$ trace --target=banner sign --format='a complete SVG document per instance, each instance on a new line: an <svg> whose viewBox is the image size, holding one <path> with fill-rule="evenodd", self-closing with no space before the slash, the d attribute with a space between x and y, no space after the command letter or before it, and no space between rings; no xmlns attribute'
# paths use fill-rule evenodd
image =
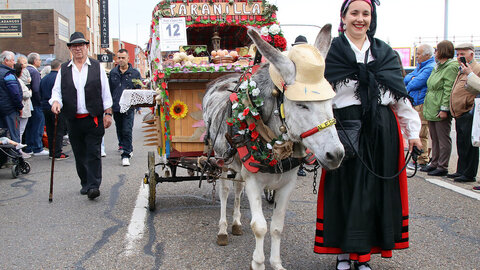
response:
<svg viewBox="0 0 480 270"><path fill-rule="evenodd" d="M8 38L15 37L22 37L22 18L21 14L0 14L0 37Z"/></svg>
<svg viewBox="0 0 480 270"><path fill-rule="evenodd" d="M108 5L108 0L100 0L100 30L101 48L109 48L110 44L109 39L109 26Z"/></svg>
<svg viewBox="0 0 480 270"><path fill-rule="evenodd" d="M225 15L236 15L234 16L243 15L263 15L263 8L261 3L249 3L245 2L235 2L231 4L227 2L225 3L215 3L215 2L211 4L207 3L172 3L170 6L170 11L173 16L199 16L218 15L216 16Z"/></svg>
<svg viewBox="0 0 480 270"><path fill-rule="evenodd" d="M159 22L160 34L160 46L162 51L178 51L180 46L187 45L186 24L185 17L180 17L178 18L161 18Z"/></svg>

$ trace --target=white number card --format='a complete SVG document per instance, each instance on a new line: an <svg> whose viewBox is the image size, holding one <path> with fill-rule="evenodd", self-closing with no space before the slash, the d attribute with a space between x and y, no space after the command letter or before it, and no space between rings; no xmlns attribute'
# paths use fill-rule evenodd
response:
<svg viewBox="0 0 480 270"><path fill-rule="evenodd" d="M178 51L180 46L184 45L188 45L187 41L185 17L179 17L175 18L161 18L159 22L160 26L160 46L162 51Z"/></svg>

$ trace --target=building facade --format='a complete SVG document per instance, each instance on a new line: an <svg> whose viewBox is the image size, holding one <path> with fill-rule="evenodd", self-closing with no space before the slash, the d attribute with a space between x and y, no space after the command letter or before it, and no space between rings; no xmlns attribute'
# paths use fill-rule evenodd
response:
<svg viewBox="0 0 480 270"><path fill-rule="evenodd" d="M62 16L69 19L68 37L75 31L83 33L86 38L90 40L90 48L89 55L95 58L97 54L101 54L100 43L100 4L98 0L13 0L15 1L0 0L0 15L8 12L12 10L31 10L32 12L47 9L52 9L59 13ZM46 21L41 17L37 17L39 24L47 24L52 21ZM29 42L31 41L22 37L18 39L21 42ZM0 35L0 43L4 44L2 38ZM30 49L36 50L36 47L31 46ZM29 23L25 19L22 23ZM26 25L22 28L26 31ZM41 34L40 32L36 34Z"/></svg>

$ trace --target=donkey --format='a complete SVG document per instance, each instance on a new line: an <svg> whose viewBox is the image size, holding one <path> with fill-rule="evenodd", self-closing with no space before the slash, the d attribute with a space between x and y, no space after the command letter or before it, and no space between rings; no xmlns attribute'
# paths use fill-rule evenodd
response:
<svg viewBox="0 0 480 270"><path fill-rule="evenodd" d="M331 100L334 93L327 99L323 100L308 101L290 100L286 94L282 101L272 95L272 91L276 91L270 65L274 67L287 87L285 93L289 91L289 86L296 83L299 66L310 59L297 58L295 62L263 40L255 30L249 28L248 33L261 53L269 62L261 67L251 78L256 84L264 101L260 111L260 116L264 123L278 136L282 136L311 150L322 167L328 170L338 168L344 156L344 150L332 122L334 118ZM284 223L285 214L290 196L295 187L297 178L296 169L273 174L261 172L253 173L247 169L237 153L234 158L233 162L228 165L229 170L236 172L234 181L235 195L232 234L242 234L240 218L240 199L244 186L248 197L252 217L250 225L256 239L256 244L250 268L255 270L260 269L265 269L264 238L267 231L267 223L262 211L262 195L265 188L275 191L275 208L272 215L270 227L271 239L271 248L270 263L273 269L284 269L280 257L280 244ZM219 78L209 84L203 100L203 118L214 143L213 147L216 154L221 156L229 150L229 140L225 138L228 128L225 122L226 118L232 105L228 103L229 97L240 79L240 75L234 74ZM228 241L227 234L226 205L229 189L224 180L220 180L220 188L221 214L217 239L218 245L226 245ZM314 50L324 57L329 48L331 40L331 25L325 25L318 35L315 44L316 49L309 45ZM283 102L284 114L284 121L279 115L278 110L279 106L278 102ZM317 130L310 136L302 136L306 131ZM320 123L332 123L321 128ZM318 76L323 77L323 68ZM324 67L324 60L321 56L321 63Z"/></svg>

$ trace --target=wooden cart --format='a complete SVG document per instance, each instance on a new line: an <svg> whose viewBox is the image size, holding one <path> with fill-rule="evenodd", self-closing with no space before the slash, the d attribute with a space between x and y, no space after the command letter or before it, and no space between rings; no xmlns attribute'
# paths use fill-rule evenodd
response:
<svg viewBox="0 0 480 270"><path fill-rule="evenodd" d="M268 29L273 25L279 29L275 15L276 7L261 0L225 1L197 0L173 0L160 2L153 10L150 41L147 49L152 81L156 91L154 119L144 121L146 145L156 146L160 161L156 162L154 150L148 153L148 170L144 178L144 183L149 185L149 210L155 210L156 184L167 182L196 181L204 179L214 182L221 174L221 160L209 158L213 155L205 147L204 137L206 128L202 116L202 101L207 83L223 75L242 72L250 68L253 61L249 52L251 41L247 35L247 26ZM176 18L185 17L188 41L188 47L182 47L189 49L195 46L203 47L202 54L191 57L172 52L163 52L160 48L160 32L159 23L162 18ZM242 57L230 59L223 56L214 58L209 52L214 50L220 52L219 48L235 51ZM286 43L282 33L275 30L270 42L277 42L278 47L285 49ZM187 169L189 176L178 176L177 168ZM278 44L278 40L282 40L282 44ZM159 172L155 171L159 167Z"/></svg>

